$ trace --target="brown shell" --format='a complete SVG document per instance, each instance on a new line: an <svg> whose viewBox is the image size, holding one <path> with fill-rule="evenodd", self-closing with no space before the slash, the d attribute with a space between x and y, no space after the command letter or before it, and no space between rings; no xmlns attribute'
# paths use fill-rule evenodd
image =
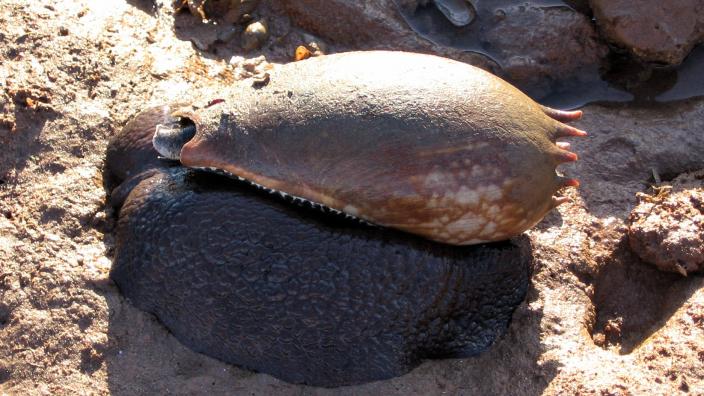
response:
<svg viewBox="0 0 704 396"><path fill-rule="evenodd" d="M542 107L511 85L479 68L435 56L397 52L372 51L329 55L284 65L272 70L265 86L244 83L224 90L221 103L193 112L181 112L196 123L197 135L182 148L181 161L185 166L220 169L266 187L322 204L379 225L396 228L442 242L461 245L506 239L533 226L560 201L552 196L560 187L577 183L557 176L555 168L559 163L575 160L577 156L554 144L559 136L579 136L585 133L559 122L578 119L582 112L563 112Z"/></svg>

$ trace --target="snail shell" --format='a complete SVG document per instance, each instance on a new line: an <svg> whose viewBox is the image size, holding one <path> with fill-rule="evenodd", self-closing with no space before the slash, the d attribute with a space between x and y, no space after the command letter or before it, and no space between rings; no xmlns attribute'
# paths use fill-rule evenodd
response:
<svg viewBox="0 0 704 396"><path fill-rule="evenodd" d="M565 200L553 196L560 187L577 185L577 181L557 176L555 169L560 163L577 160L577 155L565 150L568 145L555 140L566 136L582 136L586 133L560 122L578 119L582 112L565 112L542 107L510 84L480 69L459 62L434 56L399 52L373 51L330 55L288 64L272 69L263 85L241 84L223 89L222 96L207 108L182 107L171 115L194 122L196 135L185 143L177 155L169 155L162 142L173 138L166 128L157 128L154 147L162 154L180 160L186 167L218 169L274 190L320 204L379 225L395 228L444 243L464 245L501 240L520 234L540 221L548 211Z"/></svg>

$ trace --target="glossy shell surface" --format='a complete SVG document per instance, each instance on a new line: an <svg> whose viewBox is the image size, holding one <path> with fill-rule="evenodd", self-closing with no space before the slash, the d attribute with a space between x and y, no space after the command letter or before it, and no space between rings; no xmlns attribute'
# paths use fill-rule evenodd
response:
<svg viewBox="0 0 704 396"><path fill-rule="evenodd" d="M476 67L435 56L397 52L374 51L346 53L313 58L273 68L264 85L240 84L222 89L222 103L200 110L185 109L174 114L193 119L198 132L181 150L180 160L186 167L219 169L280 192L312 201L379 225L391 227L445 243L462 245L506 239L521 233L541 220L560 200L552 197L560 187L576 184L574 180L559 177L554 170L559 163L576 160L576 155L563 149L565 144L556 145L556 138L585 134L560 122L579 118L580 112L565 112L544 108L506 82Z"/></svg>

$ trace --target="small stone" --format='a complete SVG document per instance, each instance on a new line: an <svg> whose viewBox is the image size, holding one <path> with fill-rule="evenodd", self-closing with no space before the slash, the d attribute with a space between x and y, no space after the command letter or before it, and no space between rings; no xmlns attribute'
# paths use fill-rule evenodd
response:
<svg viewBox="0 0 704 396"><path fill-rule="evenodd" d="M299 61L310 58L312 55L311 51L306 48L305 46L301 45L296 48L294 57L295 61Z"/></svg>
<svg viewBox="0 0 704 396"><path fill-rule="evenodd" d="M68 28L61 26L59 29L59 34L62 36L66 36L70 33L69 32Z"/></svg>
<svg viewBox="0 0 704 396"><path fill-rule="evenodd" d="M627 50L642 61L653 62L675 65L680 64L694 46L704 41L704 9L700 0L665 1L655 0L631 1L627 0L590 0L596 21L602 34L612 43Z"/></svg>
<svg viewBox="0 0 704 396"><path fill-rule="evenodd" d="M269 33L265 22L263 20L254 22L248 25L243 34L242 39L242 48L246 51L250 51L255 50L261 48L268 38Z"/></svg>

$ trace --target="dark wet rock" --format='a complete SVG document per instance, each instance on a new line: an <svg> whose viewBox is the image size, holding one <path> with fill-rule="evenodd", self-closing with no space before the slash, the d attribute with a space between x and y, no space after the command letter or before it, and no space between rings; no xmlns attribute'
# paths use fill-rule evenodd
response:
<svg viewBox="0 0 704 396"><path fill-rule="evenodd" d="M240 23L245 16L253 12L257 7L260 1L258 0L176 0L173 5L177 10L184 9L188 9L191 14L203 20L216 19L221 19L229 23Z"/></svg>
<svg viewBox="0 0 704 396"><path fill-rule="evenodd" d="M655 195L639 194L640 202L632 212L629 218L629 242L631 249L645 261L655 265L662 271L675 272L686 276L691 273L704 272L704 170L679 177L667 186L658 188Z"/></svg>
<svg viewBox="0 0 704 396"><path fill-rule="evenodd" d="M354 50L384 49L439 54L490 70L496 65L487 58L479 54L458 52L451 49L436 46L411 30L398 12L392 0L380 0L365 2L342 0L294 0L292 1L278 2L279 12L286 14L294 25L325 40L330 53Z"/></svg>
<svg viewBox="0 0 704 396"><path fill-rule="evenodd" d="M644 61L675 65L680 64L694 46L704 40L704 0L665 1L657 0L634 1L624 0L590 0L598 26L603 35L612 43L627 50L636 57Z"/></svg>
<svg viewBox="0 0 704 396"><path fill-rule="evenodd" d="M351 50L360 50L383 49L437 54L471 64L487 70L494 70L496 64L482 54L461 51L433 44L413 31L399 13L393 0L378 0L366 2L343 0L293 0L277 3L283 13L287 14L293 24L324 39L330 46L330 53Z"/></svg>
<svg viewBox="0 0 704 396"><path fill-rule="evenodd" d="M290 0L281 4L293 23L334 43L350 46L354 49L387 48L419 52L429 52L488 68L539 98L545 95L554 80L596 78L609 48L600 40L588 17L565 5L558 7L542 7L527 5L512 5L477 11L479 18L465 28L457 28L437 11L442 21L432 20L424 16L414 19L413 13L427 2L415 0L379 0L371 2L362 2L346 0ZM476 29L469 32L463 34L461 29Z"/></svg>
<svg viewBox="0 0 704 396"><path fill-rule="evenodd" d="M337 44L349 45L357 48L377 44L386 45L402 42L409 47L422 46L412 36L393 8L393 2L389 0L384 0L364 2L345 0L293 0L280 3L294 24L310 32L325 38Z"/></svg>
<svg viewBox="0 0 704 396"><path fill-rule="evenodd" d="M261 48L267 40L269 36L268 28L266 22L262 20L263 21L256 21L249 24L244 31L242 35L241 44L242 48L246 51L252 51Z"/></svg>
<svg viewBox="0 0 704 396"><path fill-rule="evenodd" d="M566 7L552 7L548 8L513 6L504 8L505 16L487 30L484 38L492 48L490 55L499 62L508 80L518 82L520 86L532 92L534 97L541 97L547 94L556 80L583 80L598 79L599 70L604 66L604 59L608 53L608 48L601 40L587 16Z"/></svg>
<svg viewBox="0 0 704 396"><path fill-rule="evenodd" d="M565 3L576 11L577 11L591 17L593 13L589 4L589 0L564 0Z"/></svg>

